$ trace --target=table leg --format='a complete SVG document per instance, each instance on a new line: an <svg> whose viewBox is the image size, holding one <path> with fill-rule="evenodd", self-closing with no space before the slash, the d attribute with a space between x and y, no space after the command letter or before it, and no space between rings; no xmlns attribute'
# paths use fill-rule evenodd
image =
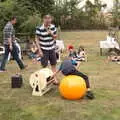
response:
<svg viewBox="0 0 120 120"><path fill-rule="evenodd" d="M102 57L102 48L100 48L100 54Z"/></svg>

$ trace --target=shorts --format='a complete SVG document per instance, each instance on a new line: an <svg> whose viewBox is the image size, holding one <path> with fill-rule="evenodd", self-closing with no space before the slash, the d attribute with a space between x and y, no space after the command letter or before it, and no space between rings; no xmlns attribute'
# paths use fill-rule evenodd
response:
<svg viewBox="0 0 120 120"><path fill-rule="evenodd" d="M43 57L41 59L41 64L43 67L47 67L48 66L48 62L50 62L51 65L56 65L57 61L56 63L56 55L55 50L42 50L43 54Z"/></svg>

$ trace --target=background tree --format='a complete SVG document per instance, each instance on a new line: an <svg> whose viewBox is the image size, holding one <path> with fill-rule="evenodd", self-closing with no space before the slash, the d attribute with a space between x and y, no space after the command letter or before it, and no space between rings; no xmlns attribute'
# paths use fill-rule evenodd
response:
<svg viewBox="0 0 120 120"><path fill-rule="evenodd" d="M2 32L2 30L7 21L9 20L12 15L17 16L18 20L16 27L17 32L30 32L30 33L34 32L35 28L35 26L41 23L41 17L46 14L52 14L54 17L54 21L57 27L58 26L60 25L62 29L106 29L108 24L107 25L105 16L106 17L102 11L101 13L102 8L106 8L106 4L102 4L101 0L95 0L94 4L89 0L86 1L85 5L81 8L79 6L83 0L5 0L1 2L0 3L0 32ZM120 8L119 0L114 0L116 1L114 7L112 14L113 20L112 25L114 26L119 25L120 16L120 12L119 8Z"/></svg>
<svg viewBox="0 0 120 120"><path fill-rule="evenodd" d="M120 27L120 1L118 0L114 0L114 7L112 13L113 11L113 26L116 27L118 27L116 26Z"/></svg>

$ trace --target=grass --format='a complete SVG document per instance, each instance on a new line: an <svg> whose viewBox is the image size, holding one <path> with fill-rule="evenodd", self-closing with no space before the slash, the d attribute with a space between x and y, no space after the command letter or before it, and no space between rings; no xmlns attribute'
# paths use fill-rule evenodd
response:
<svg viewBox="0 0 120 120"><path fill-rule="evenodd" d="M29 65L29 69L26 71L19 71L19 70L16 64L12 61L7 65L8 72L4 73L0 73L0 120L120 120L120 76L119 69L120 71L120 66L114 63L105 63L106 56L100 56L99 53L99 40L103 40L106 36L106 32L104 31L80 31L78 32L63 32L61 36L65 43L65 45L69 44L73 44L76 48L80 45L84 45L87 51L88 57L88 62L86 63L82 63L80 67L80 71L82 71L88 75L90 79L91 85L96 97L96 99L91 101L85 99L74 101L64 100L66 99L61 98L59 93L58 88L55 88L44 96L40 97L31 96L32 90L29 84L29 77L31 73L39 69L42 66L33 64L30 60L26 59L25 58L24 62ZM20 89L11 89L11 79L10 81L11 76L16 73L20 73L23 75L24 81L24 86ZM58 79L61 80L62 75L58 75Z"/></svg>

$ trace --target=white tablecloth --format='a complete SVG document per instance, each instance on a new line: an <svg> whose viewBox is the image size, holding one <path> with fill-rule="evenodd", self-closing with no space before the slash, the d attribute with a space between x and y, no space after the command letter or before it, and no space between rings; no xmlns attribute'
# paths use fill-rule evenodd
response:
<svg viewBox="0 0 120 120"><path fill-rule="evenodd" d="M119 44L115 41L110 41L112 42L105 40L107 41L100 41L100 48L115 48L120 49Z"/></svg>

